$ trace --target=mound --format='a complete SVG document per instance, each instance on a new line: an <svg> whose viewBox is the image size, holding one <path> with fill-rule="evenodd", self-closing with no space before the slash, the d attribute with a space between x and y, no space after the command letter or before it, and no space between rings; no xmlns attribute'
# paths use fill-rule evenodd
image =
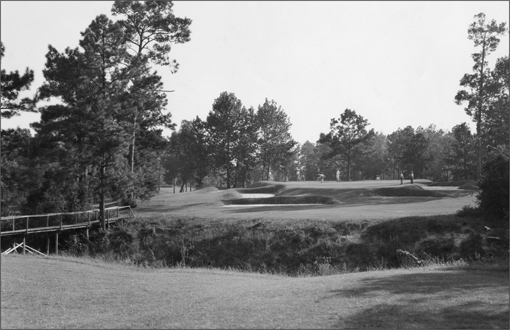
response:
<svg viewBox="0 0 510 330"><path fill-rule="evenodd" d="M206 187L198 189L197 188L196 193L206 193L218 191L219 190L215 187Z"/></svg>
<svg viewBox="0 0 510 330"><path fill-rule="evenodd" d="M265 181L258 181L249 186L247 189L252 188L256 188L263 187L272 186L275 184Z"/></svg>
<svg viewBox="0 0 510 330"><path fill-rule="evenodd" d="M335 202L332 198L323 196L315 196L304 196L282 197L258 198L248 198L225 200L221 201L226 205L241 205L264 204L334 204Z"/></svg>
<svg viewBox="0 0 510 330"><path fill-rule="evenodd" d="M268 185L264 186L247 188L240 188L236 189L236 191L242 194L254 194L258 193L271 194L277 194L279 190L280 190L285 187L282 185Z"/></svg>
<svg viewBox="0 0 510 330"><path fill-rule="evenodd" d="M239 199L241 198L241 194L235 190L233 189L229 189L223 193L221 197L224 199L230 200L231 199Z"/></svg>
<svg viewBox="0 0 510 330"><path fill-rule="evenodd" d="M388 197L403 197L401 196L410 197L446 197L447 195L436 191L428 190L423 189L421 186L415 185L405 185L407 186L390 187L380 188L373 190L376 195Z"/></svg>
<svg viewBox="0 0 510 330"><path fill-rule="evenodd" d="M460 186L458 187L468 184L472 184L476 185L478 183L474 180L460 180L462 181L458 181L440 182L434 182L428 183L428 186Z"/></svg>
<svg viewBox="0 0 510 330"><path fill-rule="evenodd" d="M478 189L478 185L476 181L470 181L465 183L460 186L459 185L459 189L472 190L476 190Z"/></svg>

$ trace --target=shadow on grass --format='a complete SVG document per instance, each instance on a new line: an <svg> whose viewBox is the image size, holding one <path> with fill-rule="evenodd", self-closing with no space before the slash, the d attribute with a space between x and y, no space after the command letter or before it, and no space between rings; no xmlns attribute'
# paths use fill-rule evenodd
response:
<svg viewBox="0 0 510 330"><path fill-rule="evenodd" d="M338 327L359 328L385 328L389 329L398 328L470 328L474 329L489 328L509 328L508 302L508 272L485 272L459 271L451 272L439 271L408 274L403 274L380 278L365 278L358 287L332 291L330 296L322 299L333 299L343 297L356 297L356 299L379 298L383 295L388 297L386 302L371 306L358 312L346 319L339 320Z"/></svg>

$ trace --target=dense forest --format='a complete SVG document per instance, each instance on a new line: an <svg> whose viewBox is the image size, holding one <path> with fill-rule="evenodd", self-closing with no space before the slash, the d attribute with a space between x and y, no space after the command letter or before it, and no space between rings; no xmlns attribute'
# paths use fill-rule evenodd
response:
<svg viewBox="0 0 510 330"><path fill-rule="evenodd" d="M133 2L115 1L111 13L118 18L115 22L101 14L82 32L78 48L60 51L49 45L43 74L45 81L32 98L19 99L19 92L30 89L34 73L28 68L25 73L1 71L2 120L6 120L22 111L39 111L41 121L31 124L34 134L28 129L2 129L1 190L2 215L67 212L97 207L103 210L109 200L131 205L155 195L162 184L179 184L182 192L188 183L196 189L206 186L230 188L243 187L260 180L288 181L315 180L322 173L327 180L336 180L337 170L341 180L397 179L401 172L406 178L412 170L415 177L436 181L481 180L485 165L495 161L508 163L509 131L509 56L498 58L494 67L489 67L487 59L507 30L505 23L486 22L484 14L476 15L467 37L475 43L472 72L459 77L461 90L451 98L476 122L476 132L472 132L467 123L459 123L446 132L432 124L425 127L404 127L386 135L370 128L369 120L352 109L339 110L339 117L331 119L329 131L320 134L316 141L296 142L290 134L291 122L284 109L274 100L264 99L256 108L242 103L233 92L224 91L214 100L207 118L192 118L181 122L177 131L166 108L166 91L154 66L168 66L175 74L180 65L169 57L172 44L184 44L191 39L191 19L174 16L171 2ZM162 135L163 127L175 129L169 138ZM58 100L51 105L39 107L40 100ZM2 58L6 50L1 44Z"/></svg>

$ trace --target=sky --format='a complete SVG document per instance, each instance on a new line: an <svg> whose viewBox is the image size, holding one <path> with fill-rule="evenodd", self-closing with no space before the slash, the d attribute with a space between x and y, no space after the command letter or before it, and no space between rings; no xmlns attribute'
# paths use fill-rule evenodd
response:
<svg viewBox="0 0 510 330"><path fill-rule="evenodd" d="M300 143L317 141L321 133L328 133L331 118L338 118L347 108L366 118L376 132L390 134L399 128L435 125L437 129L449 131L456 125L466 121L474 131L475 125L462 106L453 103L463 74L472 72L473 61L470 55L477 51L466 31L477 13L484 12L488 21L509 22L509 1L367 1L224 1L186 2L174 1L174 14L192 19L190 42L173 46L170 57L180 63L179 71L173 75L167 67L154 67L163 78L164 88L176 91L168 94L168 110L176 124L199 117L205 121L215 99L223 92L234 93L247 108L262 105L266 99L275 101L287 114L292 124L290 131L294 139ZM26 67L34 70L35 78L30 91L21 96L31 96L44 81L42 73L49 44L62 53L66 47L77 48L81 34L96 16L104 13L110 17L112 1L1 1L1 39L7 49L1 64L4 70L24 72ZM19 127L26 128L41 117L37 113L27 113L1 122L2 129ZM503 37L497 50L488 57L489 65L493 67L496 59L509 54L508 34ZM164 135L172 132L166 129Z"/></svg>

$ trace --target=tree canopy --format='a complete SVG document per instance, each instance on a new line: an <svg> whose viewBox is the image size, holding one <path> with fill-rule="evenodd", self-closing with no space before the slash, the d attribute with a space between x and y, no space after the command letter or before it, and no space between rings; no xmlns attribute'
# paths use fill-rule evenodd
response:
<svg viewBox="0 0 510 330"><path fill-rule="evenodd" d="M346 109L340 116L340 118L332 118L330 124L330 132L326 134L321 133L319 140L319 143L327 144L331 148L331 152L326 157L330 158L337 155L341 155L345 157L347 164L347 179L351 181L351 159L361 153L361 145L369 141L375 134L373 129L367 131L366 127L369 125L368 120L357 114L354 110Z"/></svg>
<svg viewBox="0 0 510 330"><path fill-rule="evenodd" d="M29 89L34 79L34 72L27 67L25 72L22 76L17 70L9 73L3 69L1 71L1 77L0 81L1 85L1 118L7 119L19 115L20 111L36 112L35 106L37 101L37 96L35 96L31 99L29 98L25 98L18 100L20 91L25 91ZM5 47L2 41L0 43L0 57L3 58L5 54Z"/></svg>

